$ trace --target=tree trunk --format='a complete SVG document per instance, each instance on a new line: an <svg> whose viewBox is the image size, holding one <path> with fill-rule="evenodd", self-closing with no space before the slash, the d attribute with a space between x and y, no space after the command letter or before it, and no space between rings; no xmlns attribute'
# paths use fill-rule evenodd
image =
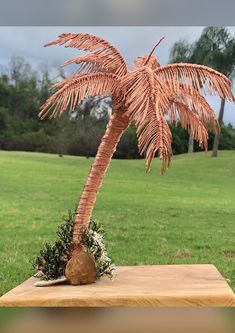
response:
<svg viewBox="0 0 235 333"><path fill-rule="evenodd" d="M217 157L218 153L219 142L220 138L220 132L216 133L218 134L215 134L214 140L212 153L211 157ZM225 99L221 99L220 112L219 110L218 122L221 128L223 119L225 103Z"/></svg>
<svg viewBox="0 0 235 333"><path fill-rule="evenodd" d="M193 153L194 147L194 142L193 135L191 134L189 134L188 150L188 153Z"/></svg>
<svg viewBox="0 0 235 333"><path fill-rule="evenodd" d="M88 178L76 210L74 230L73 233L73 241L75 245L80 241L81 233L81 229L88 227L89 222L99 189L102 184L106 171L110 163L112 157L116 149L118 143L123 133L128 126L130 122L128 117L123 116L123 111L120 104L114 104L113 107L112 115L107 126L106 131L103 137L94 161L88 176Z"/></svg>

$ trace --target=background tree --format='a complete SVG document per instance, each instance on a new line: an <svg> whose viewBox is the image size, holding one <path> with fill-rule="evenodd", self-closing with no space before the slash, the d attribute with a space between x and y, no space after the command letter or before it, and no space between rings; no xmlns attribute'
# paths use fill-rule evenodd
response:
<svg viewBox="0 0 235 333"><path fill-rule="evenodd" d="M50 86L52 85L53 81L50 77L50 72L48 66L43 64L41 64L37 67L39 67L39 75L38 84L40 92L40 98L39 96L40 106L50 95Z"/></svg>
<svg viewBox="0 0 235 333"><path fill-rule="evenodd" d="M196 43L194 53L195 53L195 57L199 63L209 66L219 71L231 79L231 81L234 76L235 62L235 40L228 31L228 29L224 27L206 27L203 31L200 37ZM217 157L220 138L220 132L215 134L213 146L212 157ZM225 103L225 99L221 97L221 101L220 108L218 118L219 125L222 126L224 111Z"/></svg>
<svg viewBox="0 0 235 333"><path fill-rule="evenodd" d="M41 122L38 118L38 107L44 103L51 93L49 87L58 80L62 79L57 67L42 64L35 69L31 67L31 72L35 75L23 75L21 79L20 88L16 90L15 84L10 75L11 61L9 61L8 65L0 67L0 149L7 150L31 151L53 153L65 155L68 154L91 157L95 156L100 142L111 114L111 98L91 97L85 99L80 106L77 106L73 114L66 114L52 123L48 118ZM141 158L138 149L138 142L134 123L132 123L122 136L114 154L114 158ZM184 130L179 122L169 125L172 133L172 149L174 154L181 154L188 152L188 133ZM231 126L223 124L220 136L220 149L234 149L234 137L235 129ZM214 137L210 133L208 144L209 150L212 150ZM194 140L194 151L200 151L199 145ZM24 58L23 63L28 64ZM66 75L70 71L66 69Z"/></svg>
<svg viewBox="0 0 235 333"><path fill-rule="evenodd" d="M9 102L9 107L14 117L25 119L32 118L32 116L36 114L39 107L38 98L37 79L37 72L32 70L31 65L25 62L24 58L20 57L12 57L9 63L9 79L12 86L10 91Z"/></svg>
<svg viewBox="0 0 235 333"><path fill-rule="evenodd" d="M9 107L9 103L10 91L11 91L9 83L9 77L5 74L4 74L0 76L0 106L3 107L7 108Z"/></svg>
<svg viewBox="0 0 235 333"><path fill-rule="evenodd" d="M194 51L195 45L194 43L190 43L184 39L177 41L173 46L170 51L170 63L182 63L180 62L187 63L198 63L195 58ZM188 153L193 153L194 149L194 140L192 134L189 134L188 145Z"/></svg>

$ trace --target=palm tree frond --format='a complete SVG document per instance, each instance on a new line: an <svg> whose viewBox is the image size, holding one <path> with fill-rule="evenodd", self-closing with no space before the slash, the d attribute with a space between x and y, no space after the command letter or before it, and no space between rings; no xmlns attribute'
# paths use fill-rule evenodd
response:
<svg viewBox="0 0 235 333"><path fill-rule="evenodd" d="M187 105L190 110L193 110L190 112L195 112L204 126L210 126L210 128L215 134L219 132L220 131L220 127L218 121L214 112L209 104L203 96L195 89L189 85L185 84L180 84L180 90L176 95L175 101L178 101ZM172 122L172 117L173 113L171 116L171 120Z"/></svg>
<svg viewBox="0 0 235 333"><path fill-rule="evenodd" d="M84 34L80 33L76 34L68 33L64 33L58 37L58 39L47 44L44 46L59 45L65 45L65 47L70 47L80 49L78 50L90 51L94 54L103 58L103 62L108 62L112 61L112 65L115 70L115 74L121 76L125 75L127 72L127 66L122 56L119 51L115 47L105 40L97 36L89 34ZM106 57L109 59L105 60L105 58Z"/></svg>
<svg viewBox="0 0 235 333"><path fill-rule="evenodd" d="M193 137L193 138L199 142L199 146L202 148L204 147L207 151L208 135L207 130L204 125L199 118L198 114L195 114L197 113L191 111L186 104L179 102L174 102L172 106L172 108L174 113L178 112L182 127L188 131Z"/></svg>
<svg viewBox="0 0 235 333"><path fill-rule="evenodd" d="M175 90L180 88L180 84L183 83L189 84L200 93L202 88L204 89L205 96L208 91L213 96L216 92L222 99L227 99L234 102L235 98L231 91L231 81L224 75L208 67L201 65L192 64L184 63L177 63L163 66L155 70L155 74L174 84Z"/></svg>
<svg viewBox="0 0 235 333"><path fill-rule="evenodd" d="M112 57L107 56L103 56L91 53L92 54L88 54L69 59L61 66L66 66L72 64L79 64L80 66L76 73L90 73L107 71L111 73L115 73L116 71L116 67L113 63Z"/></svg>
<svg viewBox="0 0 235 333"><path fill-rule="evenodd" d="M78 106L85 97L92 96L108 96L114 94L117 88L117 76L112 74L104 73L92 73L94 74L75 75L53 86L59 88L42 106L39 115L42 119L46 117L49 113L51 114L50 118L54 118L60 116L68 107L72 113L77 105Z"/></svg>
<svg viewBox="0 0 235 333"><path fill-rule="evenodd" d="M146 151L146 166L148 171L151 166L154 157L157 152L159 157L162 162L161 172L162 174L165 172L166 168L170 166L172 155L172 147L171 149L172 136L170 130L166 121L157 110L144 119L140 119L140 116L134 118L134 122L135 121L138 140L138 145L139 151L142 156Z"/></svg>
<svg viewBox="0 0 235 333"><path fill-rule="evenodd" d="M146 67L127 75L123 81L125 87L126 97L126 105L127 109L126 114L135 122L136 126L139 150L141 155L146 152L146 162L147 170L149 170L153 159L156 153L158 152L159 157L162 161L162 172L163 174L167 166L169 166L172 154L171 143L171 132L163 116L165 109L169 108L171 100L171 93L163 81L155 76L153 71Z"/></svg>
<svg viewBox="0 0 235 333"><path fill-rule="evenodd" d="M74 74L70 76L65 79L62 80L55 83L49 87L49 89L50 91L57 90L64 86L66 85L64 84L71 82L72 80L79 79L77 78L84 76L81 74Z"/></svg>

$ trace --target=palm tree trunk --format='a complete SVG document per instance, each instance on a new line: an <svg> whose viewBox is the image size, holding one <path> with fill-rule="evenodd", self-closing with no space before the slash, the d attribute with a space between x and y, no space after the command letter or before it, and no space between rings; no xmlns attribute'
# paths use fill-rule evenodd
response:
<svg viewBox="0 0 235 333"><path fill-rule="evenodd" d="M92 212L100 186L101 186L107 169L110 163L112 157L116 149L118 143L123 133L128 126L130 122L128 117L123 116L123 111L120 104L114 104L113 107L112 115L107 126L106 131L103 137L94 161L90 170L89 175L79 202L76 211L75 221L73 235L73 241L75 245L80 240L81 234L81 229L85 228L88 226Z"/></svg>
<svg viewBox="0 0 235 333"><path fill-rule="evenodd" d="M219 142L220 138L220 132L216 134L215 135L214 140L212 153L211 157L217 157L218 153ZM221 99L220 112L219 110L218 122L220 126L221 127L223 119L225 103L225 99Z"/></svg>
<svg viewBox="0 0 235 333"><path fill-rule="evenodd" d="M188 153L193 153L194 147L194 142L193 135L191 134L189 134L188 150Z"/></svg>

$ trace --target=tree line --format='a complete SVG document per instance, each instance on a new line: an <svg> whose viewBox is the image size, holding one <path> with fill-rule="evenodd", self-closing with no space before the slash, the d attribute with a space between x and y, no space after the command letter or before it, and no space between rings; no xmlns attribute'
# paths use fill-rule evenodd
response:
<svg viewBox="0 0 235 333"><path fill-rule="evenodd" d="M170 62L176 62L193 63L208 66L224 74L232 81L235 74L235 39L229 32L227 28L223 27L207 27L203 29L200 38L191 44L186 40L178 40L173 46L170 53ZM225 100L221 98L218 120L219 125L222 127L222 132L215 135L212 148L212 157L217 157L218 149L223 149L223 143L219 142L224 140L223 136L225 128L223 124L223 120L225 104ZM188 152L193 152L194 147L194 143L191 136L189 137Z"/></svg>
<svg viewBox="0 0 235 333"><path fill-rule="evenodd" d="M50 95L49 87L57 80L65 77L61 70L52 73L46 66L42 65L35 71L22 57L12 57L8 65L0 74L0 149L5 150L31 151L53 153L61 155L67 154L91 157L95 156L109 118L111 111L112 102L111 98L88 98L77 108L73 114L64 114L61 118L52 120L48 119L40 120L38 114L40 107ZM230 36L221 28L206 28L197 42L192 45L185 41L177 41L171 51L170 62L188 62L201 63L217 69L232 78L234 70L235 55ZM138 151L136 132L133 124L131 124L121 139L114 157L127 159L140 158ZM170 125L173 137L172 147L174 155L188 152L190 138L188 133L178 124ZM235 149L235 129L231 124L225 125L220 114L219 118L222 128L218 143L220 149ZM215 140L214 135L210 134L208 148L212 150ZM200 151L198 145L194 142L193 151ZM219 44L224 37L226 45ZM214 51L209 57L209 49ZM202 49L205 44L208 48ZM214 44L209 45L212 40ZM230 45L230 51L227 50Z"/></svg>

